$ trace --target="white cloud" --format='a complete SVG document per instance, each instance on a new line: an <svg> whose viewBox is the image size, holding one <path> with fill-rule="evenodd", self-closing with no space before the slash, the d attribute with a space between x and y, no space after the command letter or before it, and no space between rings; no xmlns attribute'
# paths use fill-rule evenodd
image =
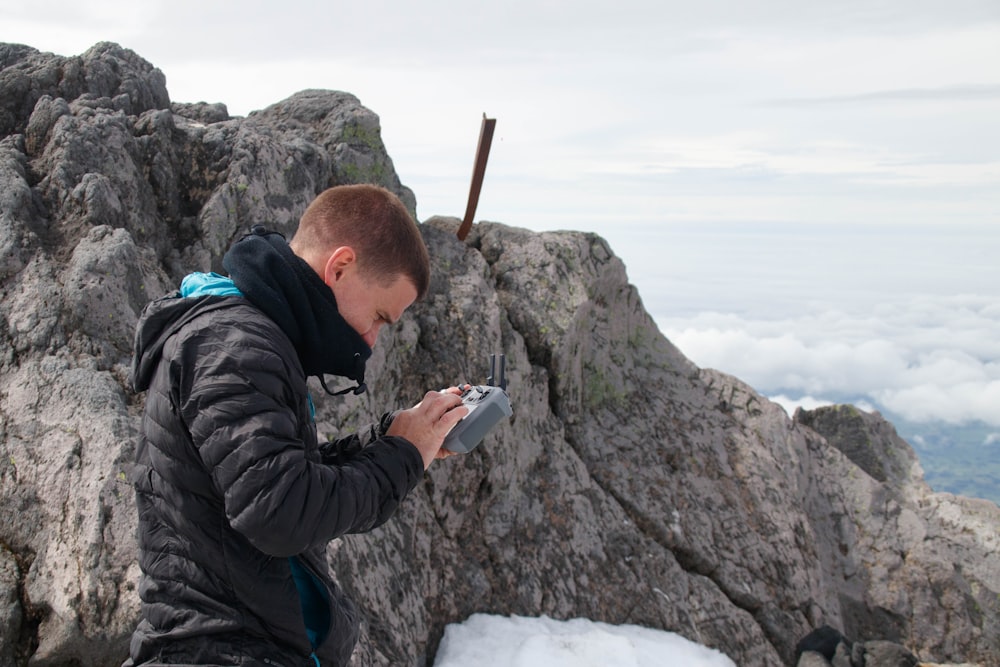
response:
<svg viewBox="0 0 1000 667"><path fill-rule="evenodd" d="M953 423L963 423L977 419L993 426L1000 426L1000 379L951 383L944 382L926 383L898 389L886 389L873 392L875 399L889 409L914 422L930 421L938 419Z"/></svg>
<svg viewBox="0 0 1000 667"><path fill-rule="evenodd" d="M805 410L814 410L818 408L830 406L838 403L838 401L820 398L816 398L808 395L797 398L793 398L783 394L766 397L773 402L781 406L790 417L794 415L796 409L801 407ZM862 400L852 401L852 405L863 411L871 413L877 410L870 402Z"/></svg>
<svg viewBox="0 0 1000 667"><path fill-rule="evenodd" d="M726 51L717 55L736 66L735 74L752 74L763 70L774 72L774 90L782 83L786 90L823 95L820 91L841 95L854 95L874 91L934 87L959 81L969 84L995 82L997 76L990 66L1000 54L1000 45L996 40L996 24L971 27L924 29L904 34L866 33L864 29L823 35L813 33L772 35L757 33L736 33L726 43ZM744 79L747 86L753 81Z"/></svg>
<svg viewBox="0 0 1000 667"><path fill-rule="evenodd" d="M101 0L84 3L79 3L56 0L39 0L31 3L5 3L0 6L0 42L22 43L41 50L65 56L79 55L99 41L115 41L125 45L136 40L143 27L149 24L155 14L156 2L127 3L116 0Z"/></svg>
<svg viewBox="0 0 1000 667"><path fill-rule="evenodd" d="M760 335L752 322L743 322L738 329L665 329L666 335L699 365L707 365L736 375L762 389L795 389L814 394L832 393L845 394L860 386L867 387L879 384L885 378L897 378L907 370L907 363L903 350L891 341L877 339L853 343L844 342L835 338L811 339L808 332L791 330L779 335ZM788 321L789 327L802 326L799 322Z"/></svg>
<svg viewBox="0 0 1000 667"><path fill-rule="evenodd" d="M876 184L886 186L986 186L1000 182L1000 161L972 162L961 164L942 162L934 155L900 152L884 147L859 142L833 141L796 141L794 145L781 146L777 128L774 135L742 132L716 136L647 136L639 138L635 151L597 162L589 167L592 171L623 176L673 175L686 170L731 170L733 177L756 175L775 180L799 175L835 177L859 184Z"/></svg>
<svg viewBox="0 0 1000 667"><path fill-rule="evenodd" d="M811 396L803 396L799 398L792 398L783 394L779 394L774 396L768 396L768 399L781 406L790 417L793 416L797 408L802 408L806 410L813 410L822 407L833 405L836 402L828 400L815 398Z"/></svg>
<svg viewBox="0 0 1000 667"><path fill-rule="evenodd" d="M774 399L786 407L797 402L858 401L865 396L872 404L916 422L939 420L958 424L978 420L1000 427L1000 321L991 298L958 297L919 300L895 304L881 313L860 315L841 311L823 311L790 318L770 320L706 313L683 319L658 319L663 333L699 366L716 368L742 378L763 393L780 395ZM956 328L941 325L947 322L960 322ZM799 400L788 396L806 396Z"/></svg>

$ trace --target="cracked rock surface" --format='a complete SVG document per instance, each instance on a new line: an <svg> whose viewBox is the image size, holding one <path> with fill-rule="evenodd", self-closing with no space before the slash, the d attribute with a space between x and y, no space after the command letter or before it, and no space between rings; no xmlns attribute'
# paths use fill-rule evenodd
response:
<svg viewBox="0 0 1000 667"><path fill-rule="evenodd" d="M328 554L341 583L365 614L355 665L430 665L445 625L476 612L591 619L666 629L720 650L742 666L794 664L796 642L814 628L829 624L858 642L891 641L927 662L1000 664L1000 510L993 503L931 492L912 450L882 418L843 405L789 416L736 378L695 366L658 331L612 248L593 233L528 231L496 223L478 223L465 243L456 239L457 219L437 217L421 225L434 265L430 294L380 339L367 373L370 393L343 400L315 391L319 432L333 435L389 409L416 403L425 390L485 378L490 353L505 351L514 415L472 453L435 464L393 520L375 532L335 541ZM226 247L256 222L288 234L315 193L338 183L375 182L397 192L415 214L416 197L400 183L381 140L377 116L345 92L305 91L245 118L230 118L223 104L171 104L162 73L131 51L106 43L67 59L16 45L0 46L0 502L0 665L120 665L138 612L134 503L123 476L134 451L143 399L127 386L132 330L144 303L174 288L187 271L219 270Z"/></svg>

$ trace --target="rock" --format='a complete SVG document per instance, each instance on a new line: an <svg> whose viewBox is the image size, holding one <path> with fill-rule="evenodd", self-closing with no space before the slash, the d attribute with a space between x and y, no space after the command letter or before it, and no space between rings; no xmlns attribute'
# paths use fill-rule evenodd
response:
<svg viewBox="0 0 1000 667"><path fill-rule="evenodd" d="M827 542L823 550L843 555L834 566L846 580L859 577L865 580L864 586L841 588L841 607L845 610L844 633L859 640L888 640L916 647L924 660L954 659L973 645L990 645L999 636L995 613L982 611L999 607L992 582L1000 577L997 561L981 551L1000 548L996 526L997 506L990 502L929 492L913 451L879 415L867 415L847 406L817 409L816 414L798 413L795 421L810 424L842 451L853 446L855 455L864 449L868 467L885 470L887 483L880 483L860 466L841 488L855 488L854 503L860 503L854 513L855 546ZM845 434L855 432L854 445L845 444ZM839 528L830 524L826 535L836 534Z"/></svg>
<svg viewBox="0 0 1000 667"><path fill-rule="evenodd" d="M171 111L175 114L207 125L231 120L226 105L221 103L181 103L175 102L171 104Z"/></svg>
<svg viewBox="0 0 1000 667"><path fill-rule="evenodd" d="M863 662L864 667L917 667L918 661L916 657L904 647L894 643L885 641L869 641L864 643Z"/></svg>
<svg viewBox="0 0 1000 667"><path fill-rule="evenodd" d="M489 353L505 351L515 415L473 453L436 464L392 521L370 534L345 537L328 549L339 580L363 611L363 636L354 665L429 664L446 625L477 612L590 619L670 630L724 652L741 666L796 664L798 639L824 624L840 629L860 647L887 640L928 661L1000 663L1000 509L991 503L930 492L912 452L885 420L842 407L794 418L734 377L695 366L661 335L608 243L594 234L532 231L482 222L460 243L455 218L433 218L421 225L435 266L429 294L379 344L368 368L369 393L343 401L316 391L319 431L332 434L380 411L414 403L428 388L485 377ZM100 44L79 57L63 58L18 45L0 45L0 497L0 515L0 665L121 664L138 612L134 500L123 474L133 455L144 397L131 392L126 378L133 326L145 300L173 289L192 270L220 270L223 251L255 222L288 234L313 195L332 184L370 180L392 188L415 213L416 199L399 181L380 137L377 116L345 92L305 91L245 118L231 118L223 105L170 103L159 70L116 44Z"/></svg>
<svg viewBox="0 0 1000 667"><path fill-rule="evenodd" d="M819 652L813 651L804 651L799 657L797 662L795 663L796 667L831 667L831 663L824 655Z"/></svg>
<svg viewBox="0 0 1000 667"><path fill-rule="evenodd" d="M168 107L169 103L164 74L130 50L107 41L96 45L80 56L65 58L45 53L24 45L0 43L0 136L23 132L32 110L41 97L46 96L108 106L134 116L147 110Z"/></svg>
<svg viewBox="0 0 1000 667"><path fill-rule="evenodd" d="M0 637L5 638L0 644L0 665L15 665L15 657L18 652L19 646L18 638L22 627L22 611L18 596L18 587L22 577L14 555L0 545Z"/></svg>
<svg viewBox="0 0 1000 667"><path fill-rule="evenodd" d="M843 643L838 644L831 662L832 667L854 667L854 664L852 650L847 643Z"/></svg>
<svg viewBox="0 0 1000 667"><path fill-rule="evenodd" d="M877 413L869 414L848 405L822 407L812 411L798 410L795 417L796 421L815 430L865 472L879 482L888 483L897 488L916 485L914 480L922 479L923 473L916 454L910 446L897 435L894 428Z"/></svg>

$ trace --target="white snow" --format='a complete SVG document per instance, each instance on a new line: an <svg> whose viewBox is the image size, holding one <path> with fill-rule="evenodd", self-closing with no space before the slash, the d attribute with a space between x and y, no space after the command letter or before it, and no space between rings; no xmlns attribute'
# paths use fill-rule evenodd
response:
<svg viewBox="0 0 1000 667"><path fill-rule="evenodd" d="M632 625L613 625L582 619L558 621L545 616L534 618L514 616L507 617L475 613L462 623L447 626L433 667L605 667L659 667L663 665L682 665L686 667L735 667L735 663L719 651L705 647L673 633Z"/></svg>

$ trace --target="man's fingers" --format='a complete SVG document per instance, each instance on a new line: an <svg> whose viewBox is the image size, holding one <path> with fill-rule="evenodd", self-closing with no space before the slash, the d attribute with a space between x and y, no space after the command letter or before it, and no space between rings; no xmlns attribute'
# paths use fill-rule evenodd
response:
<svg viewBox="0 0 1000 667"><path fill-rule="evenodd" d="M434 421L441 419L443 415L457 406L461 405L461 400L458 395L450 393L434 392L428 392L423 399L416 407L426 411L426 414Z"/></svg>
<svg viewBox="0 0 1000 667"><path fill-rule="evenodd" d="M448 410L442 414L439 421L442 425L447 427L449 430L465 416L469 413L469 408L463 405L459 405Z"/></svg>

